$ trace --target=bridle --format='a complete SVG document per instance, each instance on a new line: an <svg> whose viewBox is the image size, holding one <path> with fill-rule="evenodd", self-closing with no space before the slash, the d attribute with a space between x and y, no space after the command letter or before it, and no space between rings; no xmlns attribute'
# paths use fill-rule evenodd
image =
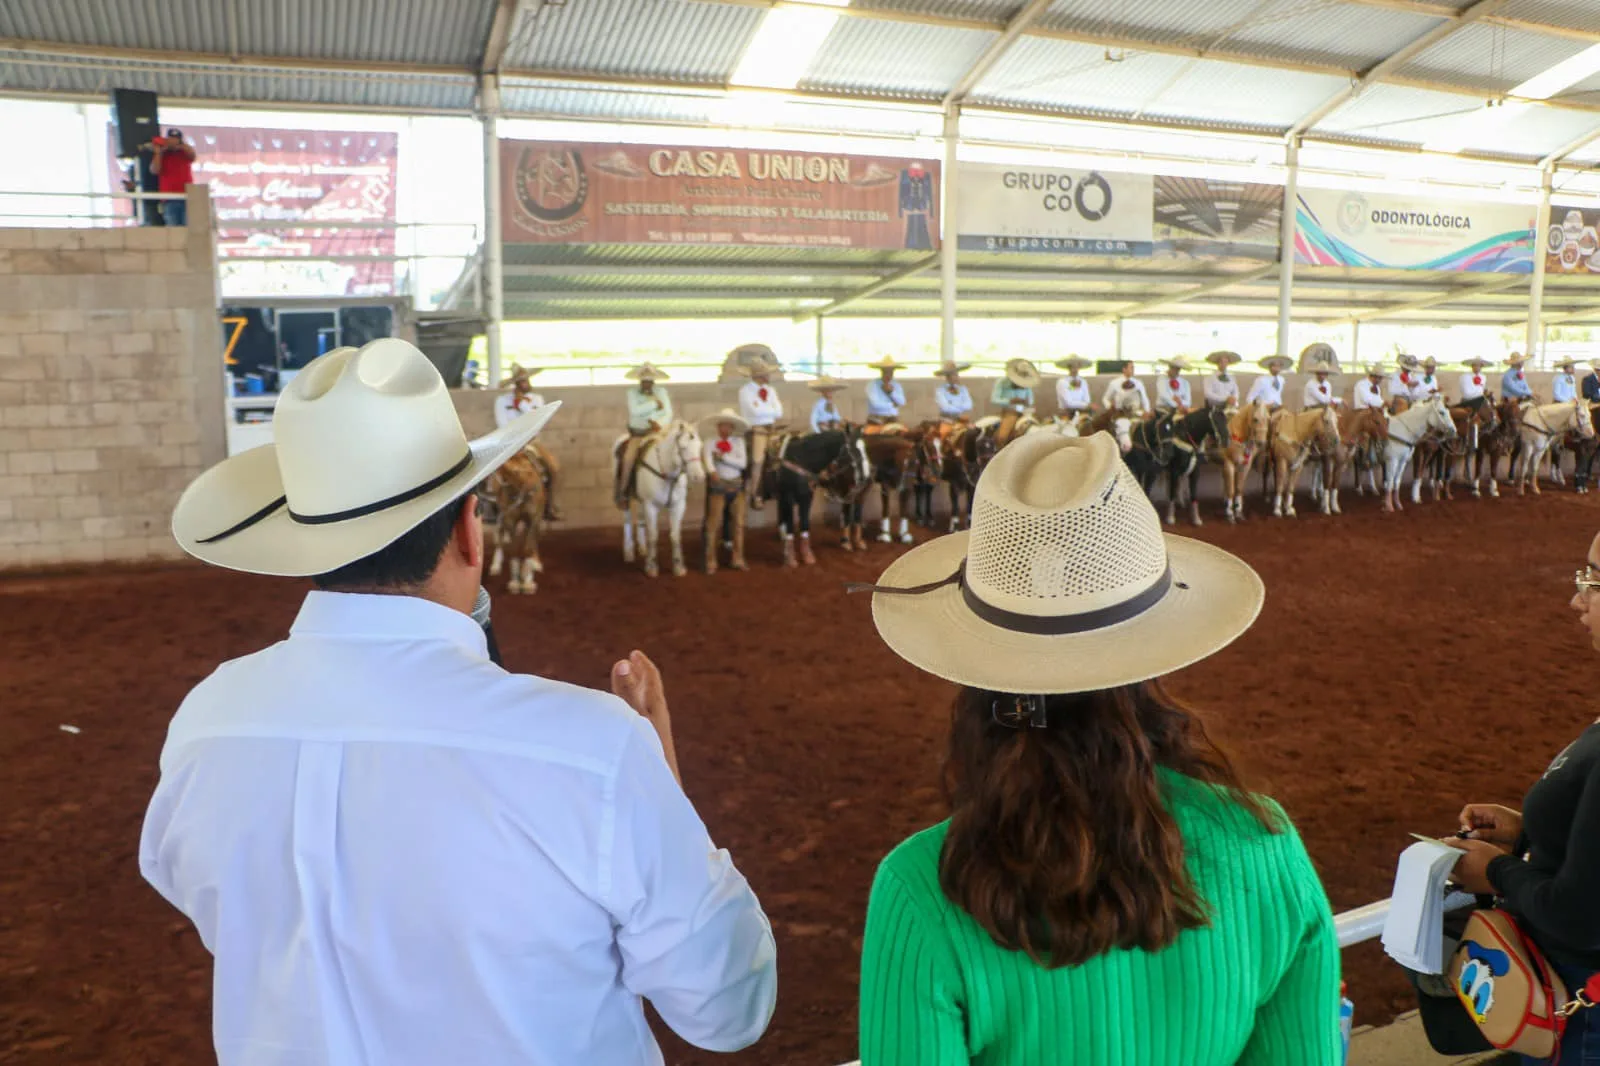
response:
<svg viewBox="0 0 1600 1066"><path fill-rule="evenodd" d="M1130 433L1133 447L1150 454L1158 464L1163 465L1170 461L1173 449L1179 446L1176 435L1176 420L1171 412L1153 420L1140 422ZM1148 440L1149 432L1154 429L1156 439L1153 447Z"/></svg>
<svg viewBox="0 0 1600 1066"><path fill-rule="evenodd" d="M667 484L668 488L667 499L668 506L672 503L679 482L687 477L690 467L690 459L685 457L680 444L685 427L684 423L678 423L670 431L642 450L637 461L639 466ZM670 475L650 465L646 458L646 454L652 447L657 448L671 441L669 453L678 455L679 468Z"/></svg>
<svg viewBox="0 0 1600 1066"><path fill-rule="evenodd" d="M839 450L825 467L819 472L814 472L800 465L787 457L787 450L794 437L790 436L783 439L778 452L779 466L803 478L812 490L820 487L842 497L843 491L834 487L834 483L842 480L847 469L853 475L859 472L852 469L854 459L853 450L857 447L858 439L846 430L841 430L842 442ZM863 492L871 483L870 475L856 488Z"/></svg>

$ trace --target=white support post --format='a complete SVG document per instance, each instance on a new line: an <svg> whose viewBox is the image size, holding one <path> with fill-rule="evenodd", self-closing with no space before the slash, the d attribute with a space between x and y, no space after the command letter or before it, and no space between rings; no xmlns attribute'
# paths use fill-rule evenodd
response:
<svg viewBox="0 0 1600 1066"><path fill-rule="evenodd" d="M820 379L825 373L824 322L826 316L818 315L815 319L815 372Z"/></svg>
<svg viewBox="0 0 1600 1066"><path fill-rule="evenodd" d="M940 272L941 276L940 298L941 316L941 355L944 362L953 362L956 357L955 325L957 294L957 251L956 196L957 150L959 138L959 105L952 104L946 108L943 135L945 152L941 180Z"/></svg>
<svg viewBox="0 0 1600 1066"><path fill-rule="evenodd" d="M1351 321L1351 335L1350 364L1353 371L1360 366L1359 350L1360 336L1360 319Z"/></svg>
<svg viewBox="0 0 1600 1066"><path fill-rule="evenodd" d="M483 128L484 163L484 230L483 289L487 298L485 302L487 362L487 388L498 388L502 375L501 329L504 315L501 209L501 174L498 117L500 102L497 76L485 75L482 79L480 93L480 117Z"/></svg>
<svg viewBox="0 0 1600 1066"><path fill-rule="evenodd" d="M1277 355L1284 358L1289 356L1294 264L1294 247L1298 198L1298 171L1300 140L1297 135L1286 143L1286 179L1281 223Z"/></svg>
<svg viewBox="0 0 1600 1066"><path fill-rule="evenodd" d="M1545 334L1542 319L1542 308L1546 267L1545 236L1550 228L1554 165L1553 161L1543 168L1540 200L1533 242L1533 273L1530 288L1529 314L1526 333L1526 354L1534 366L1539 367Z"/></svg>
<svg viewBox="0 0 1600 1066"><path fill-rule="evenodd" d="M1119 364L1124 361L1124 318L1118 317L1115 321L1115 336L1114 357Z"/></svg>

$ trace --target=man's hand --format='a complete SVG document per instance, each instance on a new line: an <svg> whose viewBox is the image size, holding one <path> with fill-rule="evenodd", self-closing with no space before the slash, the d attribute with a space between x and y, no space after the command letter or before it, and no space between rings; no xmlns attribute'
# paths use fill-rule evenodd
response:
<svg viewBox="0 0 1600 1066"><path fill-rule="evenodd" d="M1480 840L1453 838L1446 838L1443 842L1464 853L1451 872L1450 878L1466 891L1476 895L1494 895L1497 891L1487 876L1487 868L1491 861L1506 854L1506 850Z"/></svg>
<svg viewBox="0 0 1600 1066"><path fill-rule="evenodd" d="M1467 804L1458 817L1463 830L1470 831L1473 839L1509 848L1513 846L1521 833L1523 823L1521 814L1504 806L1484 804Z"/></svg>
<svg viewBox="0 0 1600 1066"><path fill-rule="evenodd" d="M661 742L666 761L675 779L682 784L675 752L667 703L659 669L643 652L635 650L628 657L614 664L611 671L611 683L612 691L649 722L656 731Z"/></svg>

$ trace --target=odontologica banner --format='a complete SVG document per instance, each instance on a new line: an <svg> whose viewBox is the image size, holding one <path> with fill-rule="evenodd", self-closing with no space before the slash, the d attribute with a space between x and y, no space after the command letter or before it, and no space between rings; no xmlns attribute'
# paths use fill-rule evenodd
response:
<svg viewBox="0 0 1600 1066"><path fill-rule="evenodd" d="M1473 202L1320 189L1300 189L1295 250L1297 264L1433 271L1532 273L1537 209L1531 205Z"/></svg>

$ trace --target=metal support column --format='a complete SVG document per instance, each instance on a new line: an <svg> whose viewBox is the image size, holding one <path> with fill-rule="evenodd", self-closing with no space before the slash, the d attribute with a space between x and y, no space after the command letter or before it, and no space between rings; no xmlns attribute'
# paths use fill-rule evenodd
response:
<svg viewBox="0 0 1600 1066"><path fill-rule="evenodd" d="M1359 349L1361 320L1352 320L1351 325L1350 367L1354 373L1360 366Z"/></svg>
<svg viewBox="0 0 1600 1066"><path fill-rule="evenodd" d="M487 362L487 388L498 389L502 376L501 330L504 316L501 205L501 172L498 127L500 104L498 76L486 75L481 80L479 103L483 134L484 166L484 237L483 286L487 298L485 302Z"/></svg>
<svg viewBox="0 0 1600 1066"><path fill-rule="evenodd" d="M1119 317L1115 321L1115 336L1114 357L1119 364L1124 361L1124 319Z"/></svg>
<svg viewBox="0 0 1600 1066"><path fill-rule="evenodd" d="M817 315L815 321L815 373L820 378L825 374L824 335L824 326L825 316Z"/></svg>
<svg viewBox="0 0 1600 1066"><path fill-rule="evenodd" d="M1300 140L1294 136L1286 144L1286 179L1281 224L1280 247L1279 300L1277 354L1281 357L1289 357L1293 283L1294 253L1298 199L1298 167Z"/></svg>
<svg viewBox="0 0 1600 1066"><path fill-rule="evenodd" d="M1554 163L1547 163L1542 172L1541 193L1533 244L1533 273L1530 288L1530 300L1526 336L1526 354L1536 367L1544 344L1544 330L1542 320L1542 308L1546 270L1545 236L1550 228Z"/></svg>
<svg viewBox="0 0 1600 1066"><path fill-rule="evenodd" d="M957 293L957 228L956 219L957 151L959 136L959 105L952 104L946 108L943 133L945 153L941 179L940 271L941 275L940 301L941 313L941 355L944 362L953 362L956 357L955 325Z"/></svg>

